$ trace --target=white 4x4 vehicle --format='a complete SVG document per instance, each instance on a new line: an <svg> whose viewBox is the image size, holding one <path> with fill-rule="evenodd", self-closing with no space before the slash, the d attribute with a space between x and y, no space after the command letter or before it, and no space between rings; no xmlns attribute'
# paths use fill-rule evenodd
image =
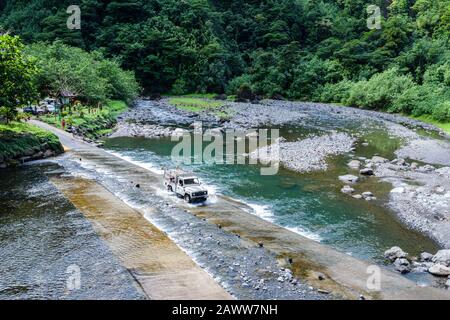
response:
<svg viewBox="0 0 450 320"><path fill-rule="evenodd" d="M191 174L187 173L177 170L164 170L164 183L168 191L173 192L178 196L185 199L185 201L189 203L194 202L203 202L207 200L208 196L208 191L202 186L197 177Z"/></svg>

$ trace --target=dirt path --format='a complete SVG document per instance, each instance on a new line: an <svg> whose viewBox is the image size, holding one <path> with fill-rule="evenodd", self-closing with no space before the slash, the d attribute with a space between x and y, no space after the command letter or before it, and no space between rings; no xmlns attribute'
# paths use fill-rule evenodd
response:
<svg viewBox="0 0 450 320"><path fill-rule="evenodd" d="M61 144L64 146L65 150L76 149L87 149L92 148L92 146L80 140L73 137L73 135L62 130L56 128L43 122L36 120L29 120L29 124L30 123L43 129L51 132L55 134L59 137Z"/></svg>
<svg viewBox="0 0 450 320"><path fill-rule="evenodd" d="M184 209L201 218L205 219L210 223L220 225L222 230L238 234L250 246L257 246L258 242L262 242L267 250L279 258L281 264L291 269L298 278L307 281L319 289L328 291L345 298L356 299L362 295L366 298L377 299L450 299L450 292L429 287L421 287L397 273L392 272L380 267L380 290L370 291L367 286L367 282L370 276L372 264L355 258L268 222L248 213L248 208L243 204L224 197L219 197L217 202L211 205L200 207L193 207L173 200L173 204ZM82 159L83 163L89 163L96 170L108 170L120 178L126 179L140 185L140 190L153 198L161 186L161 176L110 154L98 148L91 147L72 151L76 159ZM96 193L95 188L91 193L86 193L82 202L85 206L91 202L90 208L95 214L97 205ZM50 130L59 136L60 130L52 128ZM318 280L319 273L325 275L325 280ZM141 219L136 214L135 219ZM89 200L94 196L95 201Z"/></svg>

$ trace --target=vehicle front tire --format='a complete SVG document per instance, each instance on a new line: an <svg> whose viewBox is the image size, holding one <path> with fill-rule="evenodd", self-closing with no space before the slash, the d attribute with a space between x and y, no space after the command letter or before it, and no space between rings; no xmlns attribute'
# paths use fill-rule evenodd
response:
<svg viewBox="0 0 450 320"><path fill-rule="evenodd" d="M184 196L184 198L187 203L191 203L192 201L191 197L187 194Z"/></svg>

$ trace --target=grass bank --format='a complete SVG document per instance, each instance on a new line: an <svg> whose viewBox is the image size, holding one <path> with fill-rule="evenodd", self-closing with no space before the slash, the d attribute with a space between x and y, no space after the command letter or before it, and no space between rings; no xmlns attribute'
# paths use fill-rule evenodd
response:
<svg viewBox="0 0 450 320"><path fill-rule="evenodd" d="M196 112L209 111L222 107L225 103L222 101L213 101L209 99L192 97L186 96L178 97L170 98L169 101L170 104L175 106L179 109L192 112Z"/></svg>
<svg viewBox="0 0 450 320"><path fill-rule="evenodd" d="M12 164L16 162L20 159L24 161L29 160L33 160L61 153L63 152L63 148L58 138L53 134L28 123L18 122L13 122L9 124L0 124L0 165Z"/></svg>
<svg viewBox="0 0 450 320"><path fill-rule="evenodd" d="M175 97L169 98L169 103L174 106L181 110L197 113L204 112L212 113L222 119L228 119L230 116L227 110L224 109L227 101L219 100L212 100L217 94L190 94L183 96L179 97Z"/></svg>
<svg viewBox="0 0 450 320"><path fill-rule="evenodd" d="M410 116L409 117L423 122L431 124L441 129L446 133L449 135L450 135L450 123L447 122L447 123L440 122L436 120L430 115L423 115L418 117Z"/></svg>
<svg viewBox="0 0 450 320"><path fill-rule="evenodd" d="M90 108L85 106L75 107L70 110L63 111L63 117L66 122L66 126L68 127L72 126L72 133L80 135L93 140L98 139L110 133L117 122L116 117L128 109L126 103L122 101L110 100L102 108ZM56 127L61 127L61 121L58 115L46 115L39 118L39 119L47 123Z"/></svg>

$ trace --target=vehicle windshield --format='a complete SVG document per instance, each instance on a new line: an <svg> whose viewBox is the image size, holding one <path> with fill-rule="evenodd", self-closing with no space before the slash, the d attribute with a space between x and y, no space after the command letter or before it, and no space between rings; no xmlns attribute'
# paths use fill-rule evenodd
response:
<svg viewBox="0 0 450 320"><path fill-rule="evenodd" d="M194 179L185 179L184 182L185 185L196 185L200 184L198 179L196 178Z"/></svg>

